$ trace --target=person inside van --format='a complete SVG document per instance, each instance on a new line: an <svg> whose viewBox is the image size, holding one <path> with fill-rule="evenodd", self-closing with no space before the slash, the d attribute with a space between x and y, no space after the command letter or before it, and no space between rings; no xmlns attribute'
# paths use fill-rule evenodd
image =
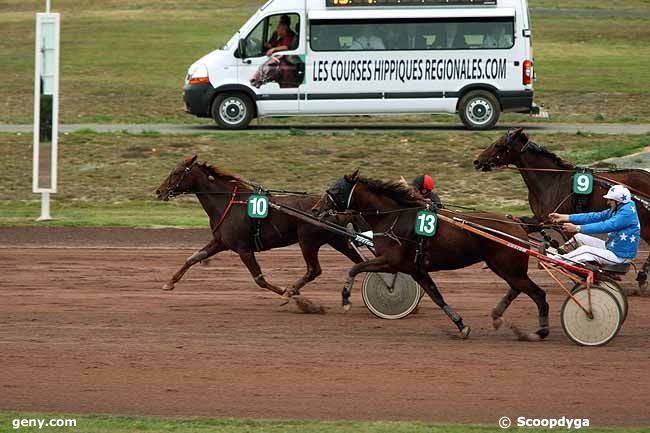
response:
<svg viewBox="0 0 650 433"><path fill-rule="evenodd" d="M372 25L366 24L362 26L358 36L355 38L350 47L351 50L381 50L386 49L383 40L379 37L373 34L373 30Z"/></svg>
<svg viewBox="0 0 650 433"><path fill-rule="evenodd" d="M402 33L403 36L400 45L400 49L416 50L419 49L426 49L427 45L425 37L421 33L421 28L416 24L410 24L405 27L405 32Z"/></svg>
<svg viewBox="0 0 650 433"><path fill-rule="evenodd" d="M444 26L444 30L441 36L436 38L435 44L435 48L442 49L460 49L469 48L465 40L464 35L460 31L459 24L455 22L447 22Z"/></svg>
<svg viewBox="0 0 650 433"><path fill-rule="evenodd" d="M291 21L289 15L282 15L276 29L268 42L265 46L267 56L271 56L275 52L288 50L294 46L294 42L297 38L297 35L291 29Z"/></svg>
<svg viewBox="0 0 650 433"><path fill-rule="evenodd" d="M490 32L485 36L483 43L483 48L510 48L512 45L512 35L507 34L505 25L496 24L490 28Z"/></svg>

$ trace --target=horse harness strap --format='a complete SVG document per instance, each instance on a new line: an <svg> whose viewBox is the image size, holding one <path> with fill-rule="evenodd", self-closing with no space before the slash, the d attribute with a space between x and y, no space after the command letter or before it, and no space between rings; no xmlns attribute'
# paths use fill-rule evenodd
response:
<svg viewBox="0 0 650 433"><path fill-rule="evenodd" d="M246 204L249 202L238 200L240 201L235 200L237 193L238 187L235 183L231 196L230 200L227 205L219 220L213 229L213 232L218 230L222 224L223 224L231 209L234 204Z"/></svg>
<svg viewBox="0 0 650 433"><path fill-rule="evenodd" d="M587 172L584 170L589 170L593 175L596 182L608 188L618 183L618 182L603 175L598 171L577 167L578 172ZM632 198L641 203L650 212L650 196L648 196L644 193L627 185L625 185L632 193ZM571 172L574 170L564 169L534 168L527 168L517 167L513 169L520 171L549 172L553 172L564 173ZM522 151L522 152L526 149L530 141L528 142Z"/></svg>
<svg viewBox="0 0 650 433"><path fill-rule="evenodd" d="M381 233L375 233L374 236L383 236L393 240L394 241L399 245L401 246L402 244L400 238L394 231L395 226L399 219L399 215L398 215L393 222L389 228L388 231Z"/></svg>
<svg viewBox="0 0 650 433"><path fill-rule="evenodd" d="M586 212L589 208L589 204L591 197L592 193L588 194L573 194L573 204L575 209L577 213L582 213ZM572 179L579 174L586 173L593 174L593 171L587 168L583 167L576 167L576 173Z"/></svg>
<svg viewBox="0 0 650 433"><path fill-rule="evenodd" d="M261 231L262 225L262 219L254 219L254 224L253 228L254 228L253 238L255 251L258 252L264 251L264 245L262 239L262 235ZM270 223L272 228L274 229L279 238L282 238L282 233L278 227L274 223Z"/></svg>
<svg viewBox="0 0 650 433"><path fill-rule="evenodd" d="M400 236L395 233L394 229L402 213L398 213L397 217L396 217L387 232L379 233L375 233L374 236L376 237L383 236L395 241L398 245L402 246L402 241L416 244L416 250L414 258L414 262L418 265L421 265L423 261L423 251L424 237L418 235L417 240L410 239Z"/></svg>

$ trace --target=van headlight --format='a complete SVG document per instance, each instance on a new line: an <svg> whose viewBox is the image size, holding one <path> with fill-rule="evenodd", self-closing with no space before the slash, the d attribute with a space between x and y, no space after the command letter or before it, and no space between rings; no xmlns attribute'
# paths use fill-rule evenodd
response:
<svg viewBox="0 0 650 433"><path fill-rule="evenodd" d="M191 67L188 73L186 81L189 84L194 84L207 83L209 82L208 71L207 66L203 64L199 64Z"/></svg>

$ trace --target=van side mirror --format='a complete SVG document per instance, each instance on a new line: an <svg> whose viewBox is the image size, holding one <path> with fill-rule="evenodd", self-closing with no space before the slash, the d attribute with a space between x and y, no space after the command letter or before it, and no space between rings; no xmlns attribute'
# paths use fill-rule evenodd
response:
<svg viewBox="0 0 650 433"><path fill-rule="evenodd" d="M246 51L246 43L245 39L240 39L238 43L238 53L240 58L245 59L247 58Z"/></svg>

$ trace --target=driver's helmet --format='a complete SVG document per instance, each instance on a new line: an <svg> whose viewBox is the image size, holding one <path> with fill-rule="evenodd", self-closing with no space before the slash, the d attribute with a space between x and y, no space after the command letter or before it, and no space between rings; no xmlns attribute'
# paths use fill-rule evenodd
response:
<svg viewBox="0 0 650 433"><path fill-rule="evenodd" d="M435 182L431 176L427 175L420 175L415 177L411 183L413 186L419 190L423 190L432 191L435 189Z"/></svg>
<svg viewBox="0 0 650 433"><path fill-rule="evenodd" d="M625 186L621 185L613 185L609 190L606 195L602 196L606 199L614 200L621 203L628 203L632 201L632 196L629 190Z"/></svg>

